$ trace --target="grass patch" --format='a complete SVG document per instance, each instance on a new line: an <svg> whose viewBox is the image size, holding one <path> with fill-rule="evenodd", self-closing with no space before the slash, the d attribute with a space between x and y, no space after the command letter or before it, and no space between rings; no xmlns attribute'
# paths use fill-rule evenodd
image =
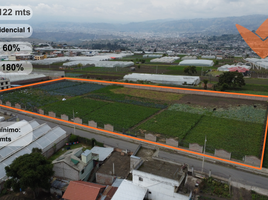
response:
<svg viewBox="0 0 268 200"><path fill-rule="evenodd" d="M127 90L131 91L133 89L128 89L123 87L123 86L112 85L101 89L94 91L90 94L89 93L88 97L96 99L106 100L111 101L123 103L128 103L130 104L142 106L156 108L166 108L167 106L167 102L165 101L149 98L142 97L138 97L138 95L135 96L131 94L125 94L122 92L114 92L117 91L122 91L120 90L129 91ZM141 91L145 93L146 92L142 90L139 91ZM145 91L151 93L150 92L152 91Z"/></svg>
<svg viewBox="0 0 268 200"><path fill-rule="evenodd" d="M141 130L144 132L149 133L162 134L167 136L178 137L179 139L183 139L186 134L191 128L195 126L195 125L201 117L203 115L198 115L190 113L175 111L166 110L149 120L137 127L136 130Z"/></svg>
<svg viewBox="0 0 268 200"><path fill-rule="evenodd" d="M79 97L75 97L62 102L58 102L44 107L45 112L51 111L55 112L58 117L62 114L67 114L71 120L73 117L73 109L75 113L75 117L78 117L82 119L85 124L90 120L93 120L97 122L99 126L103 127L104 124L110 124L114 126L115 130L122 131L123 127L125 130L133 126L143 120L147 118L159 110L160 109L154 108L150 108L142 106L135 105L115 102L115 103L100 101L84 98Z"/></svg>
<svg viewBox="0 0 268 200"><path fill-rule="evenodd" d="M137 97L146 98L156 100L166 101L168 102L178 100L184 96L183 94L179 94L164 92L153 91L147 90L136 89L126 88L125 87L121 88L111 89L110 91L116 94L123 94L132 96Z"/></svg>
<svg viewBox="0 0 268 200"><path fill-rule="evenodd" d="M240 88L229 90L226 91L229 92L240 93L251 94L264 95L268 95L268 85L263 85L251 84L247 84L241 88Z"/></svg>
<svg viewBox="0 0 268 200"><path fill-rule="evenodd" d="M86 121L93 120L97 122L103 126L103 124L110 124L114 126L115 130L120 131L128 129L132 127L141 121L149 117L158 111L159 111L159 109L140 106L128 104L120 103L109 103L104 106L85 116L84 118Z"/></svg>
<svg viewBox="0 0 268 200"><path fill-rule="evenodd" d="M205 137L206 135L207 139L207 146L209 152L209 147L218 149L223 149L229 152L236 153L231 156L238 159L242 159L243 155L253 155L259 157L263 132L264 125L259 123L253 123L247 122L247 123L240 121L228 119L220 118L209 116L204 116L196 126L186 135L185 140L190 143L197 143L203 145ZM212 149L211 153L215 153ZM241 156L238 155L240 152Z"/></svg>

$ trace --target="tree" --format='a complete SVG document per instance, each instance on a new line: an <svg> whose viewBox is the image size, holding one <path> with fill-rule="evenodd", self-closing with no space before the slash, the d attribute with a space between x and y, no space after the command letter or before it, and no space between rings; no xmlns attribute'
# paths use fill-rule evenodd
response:
<svg viewBox="0 0 268 200"><path fill-rule="evenodd" d="M204 89L207 89L207 85L208 81L206 78L205 80L203 80L204 85Z"/></svg>
<svg viewBox="0 0 268 200"><path fill-rule="evenodd" d="M192 73L197 73L196 66L189 66L184 68L184 73L186 73L190 75L194 74Z"/></svg>
<svg viewBox="0 0 268 200"><path fill-rule="evenodd" d="M53 166L50 161L41 154L39 149L34 148L31 154L25 154L15 159L10 165L5 167L6 174L9 178L5 184L5 188L11 188L17 193L20 189L24 190L30 187L34 192L34 198L38 197L38 188L43 188L48 190L50 187L50 177L54 175Z"/></svg>
<svg viewBox="0 0 268 200"><path fill-rule="evenodd" d="M236 72L225 72L219 76L219 80L218 84L219 86L223 86L223 84L225 84L227 85L224 85L224 89L232 88L241 87L245 85L244 77L243 77L242 73Z"/></svg>

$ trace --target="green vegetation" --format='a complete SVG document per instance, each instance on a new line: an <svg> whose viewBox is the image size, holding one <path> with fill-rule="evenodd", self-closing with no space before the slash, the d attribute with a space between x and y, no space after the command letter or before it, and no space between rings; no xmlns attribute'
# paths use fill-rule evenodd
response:
<svg viewBox="0 0 268 200"><path fill-rule="evenodd" d="M201 182L200 187L200 188L203 192L204 193L217 196L220 197L230 198L231 196L229 192L229 185L225 183L223 183L210 177L210 178L205 179ZM202 198L205 199L207 198Z"/></svg>
<svg viewBox="0 0 268 200"><path fill-rule="evenodd" d="M200 120L201 116L202 115L199 115L183 112L167 110L147 121L136 128L136 130L142 130L143 132L150 133L159 133L165 135L174 137L178 137L179 139L183 139L189 130L194 127L196 123Z"/></svg>
<svg viewBox="0 0 268 200"><path fill-rule="evenodd" d="M41 188L49 190L50 186L50 177L54 174L53 167L50 161L47 160L39 151L34 151L30 154L25 154L15 159L9 166L5 167L6 174L9 178L5 183L5 189L8 189L12 187L15 192L19 192L20 188L23 190L27 189L29 186L37 197L38 193L38 189Z"/></svg>
<svg viewBox="0 0 268 200"><path fill-rule="evenodd" d="M251 194L251 196L252 200L268 200L268 196L264 196L256 193L257 192L252 191Z"/></svg>
<svg viewBox="0 0 268 200"><path fill-rule="evenodd" d="M184 68L184 73L188 74L189 75L193 75L191 74L197 73L196 66L188 66Z"/></svg>
<svg viewBox="0 0 268 200"><path fill-rule="evenodd" d="M13 106L16 103L20 103L23 108L31 109L39 107L43 105L45 105L53 103L59 101L61 98L61 96L52 95L48 92L44 91L42 91L32 88L28 88L30 89L23 89L9 92L1 93L0 98L2 101L4 103L8 101L12 103Z"/></svg>
<svg viewBox="0 0 268 200"><path fill-rule="evenodd" d="M207 137L207 151L214 154L214 149L223 149L229 152L232 152L232 157L238 159L242 159L244 155L254 155L258 157L260 156L260 149L262 145L262 138L264 130L264 123L266 116L266 110L263 108L257 108L245 106L214 110L211 108L195 107L182 104L174 104L167 110L155 116L151 119L136 127L135 131L158 134L174 137L179 139L181 145L188 147L189 143L198 143L199 145L203 145L205 137Z"/></svg>
<svg viewBox="0 0 268 200"><path fill-rule="evenodd" d="M148 95L145 95L147 91L149 93L153 91L140 90L138 91L143 91L138 94L134 92L131 93L131 94L127 91L133 91L131 90L133 89L125 88L125 90L123 86L121 86L112 85L101 89L94 91L86 97L97 99L111 101L123 103L127 103L141 106L157 108L165 108L167 107L166 103L168 103L166 101L158 100L152 98L148 98Z"/></svg>
<svg viewBox="0 0 268 200"><path fill-rule="evenodd" d="M217 85L220 86L222 86L222 91L223 91L229 88L235 89L237 87L241 87L245 85L245 82L242 73L236 72L225 72L219 76L219 81Z"/></svg>
<svg viewBox="0 0 268 200"><path fill-rule="evenodd" d="M69 99L65 101L61 102L54 103L44 107L43 108L46 112L51 111L55 112L58 117L62 114L65 114L69 116L69 118L73 118L73 109L75 113L75 117L80 117L86 124L88 120L93 120L103 127L103 124L110 124L114 126L116 130L122 131L122 128L127 129L131 127L150 116L159 110L159 109L140 106L130 104L120 103L113 103L104 101L100 101L84 98L74 97L76 98Z"/></svg>
<svg viewBox="0 0 268 200"><path fill-rule="evenodd" d="M197 125L190 131L186 134L185 140L190 143L197 143L203 145L205 137L207 137L207 151L213 153L214 153L214 148L219 149L223 149L227 151L232 153L232 157L237 159L241 159L245 155L253 155L259 158L261 144L262 140L262 136L264 131L264 127L263 124L256 123L244 122L233 120L207 116L203 116ZM211 147L211 150L208 148Z"/></svg>

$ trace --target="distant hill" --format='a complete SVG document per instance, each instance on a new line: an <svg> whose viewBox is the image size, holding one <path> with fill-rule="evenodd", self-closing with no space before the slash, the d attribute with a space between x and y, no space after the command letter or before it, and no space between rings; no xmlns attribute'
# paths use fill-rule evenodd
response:
<svg viewBox="0 0 268 200"><path fill-rule="evenodd" d="M43 34L39 35L38 34L46 32L51 32L50 37L52 39L58 39L57 36L51 36L52 32L81 33L91 34L82 38L90 37L89 38L96 37L96 35L106 35L106 37L111 38L111 35L115 35L118 37L124 33L153 33L157 34L178 33L199 33L203 35L211 35L234 34L239 34L234 24L239 24L251 30L256 30L268 17L268 15L250 15L248 16L235 17L213 18L187 19L181 20L157 20L141 22L135 22L124 24L98 23L93 23L55 22L51 22L35 23L31 24L33 28L35 33L32 37L40 37L38 36L46 37ZM65 38L64 35L61 39Z"/></svg>

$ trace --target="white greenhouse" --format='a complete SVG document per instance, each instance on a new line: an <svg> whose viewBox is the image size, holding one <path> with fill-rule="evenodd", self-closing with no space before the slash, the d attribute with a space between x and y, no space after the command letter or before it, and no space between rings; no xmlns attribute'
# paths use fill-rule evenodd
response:
<svg viewBox="0 0 268 200"><path fill-rule="evenodd" d="M215 59L216 57L217 56L213 56L209 55L211 56L203 56L200 58L205 59Z"/></svg>
<svg viewBox="0 0 268 200"><path fill-rule="evenodd" d="M220 67L219 66L217 70L220 71L229 71L230 68L236 67L240 67L245 68L249 70L251 69L251 66L243 65L231 65L225 64L227 65L224 65Z"/></svg>
<svg viewBox="0 0 268 200"><path fill-rule="evenodd" d="M151 54L146 54L142 56L144 57L142 58L161 58L162 56L163 55Z"/></svg>
<svg viewBox="0 0 268 200"><path fill-rule="evenodd" d="M268 58L263 59L251 58L246 58L245 60L249 62L254 70L254 68L259 69L261 68L268 69Z"/></svg>
<svg viewBox="0 0 268 200"><path fill-rule="evenodd" d="M185 56L181 58L183 59L181 60L190 60L197 59L197 57L195 56Z"/></svg>
<svg viewBox="0 0 268 200"><path fill-rule="evenodd" d="M125 75L123 78L124 80L133 81L135 82L139 80L144 81L149 81L153 83L156 83L168 85L196 85L200 83L200 77L198 76L187 76L171 75L167 75L151 74L147 74L133 73L131 74Z"/></svg>
<svg viewBox="0 0 268 200"><path fill-rule="evenodd" d="M12 127L21 126L21 130L26 126L28 126L27 130L24 130L24 134L16 136L12 139L12 142L0 147L0 182L6 178L5 167L10 165L16 158L22 155L31 153L33 148L37 148L42 149L43 154L45 152L67 136L65 131L61 128L57 126L52 128L46 124L42 124L40 125L37 121L33 120L28 123L24 123L27 121L23 120L19 122L12 122ZM20 146L25 139L30 134L32 134L32 142L26 146ZM11 126L3 122L4 123L0 125L3 127ZM18 125L23 123L25 124L23 126ZM29 124L31 128L29 129Z"/></svg>
<svg viewBox="0 0 268 200"><path fill-rule="evenodd" d="M133 62L121 61L73 61L65 63L64 62L63 66L75 66L79 64L82 64L83 66L87 65L91 65L94 64L96 68L97 67L107 67L111 68L116 67L126 67L133 66L134 64Z"/></svg>
<svg viewBox="0 0 268 200"><path fill-rule="evenodd" d="M162 63L173 63L175 61L180 59L180 57L164 57L160 58L153 59L149 62Z"/></svg>
<svg viewBox="0 0 268 200"><path fill-rule="evenodd" d="M197 59L199 60L184 60L179 63L179 66L197 66L208 67L212 67L214 64L215 63L211 60L203 60Z"/></svg>

